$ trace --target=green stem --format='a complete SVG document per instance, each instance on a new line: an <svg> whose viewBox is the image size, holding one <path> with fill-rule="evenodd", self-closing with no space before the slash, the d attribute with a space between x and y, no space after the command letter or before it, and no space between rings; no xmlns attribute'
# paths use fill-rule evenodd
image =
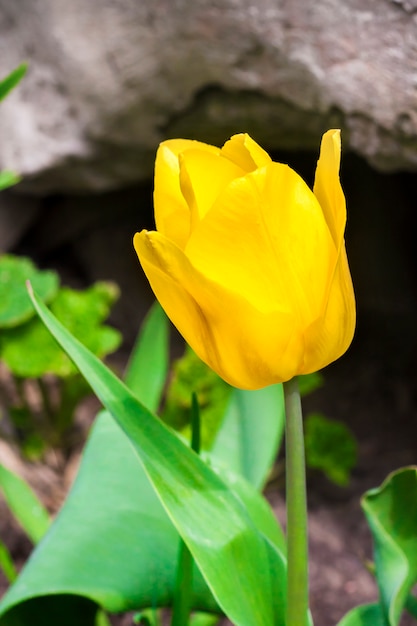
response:
<svg viewBox="0 0 417 626"><path fill-rule="evenodd" d="M191 599L192 573L193 558L188 548L181 538L180 542L177 566L177 586L175 591L171 621L171 626L187 626L189 622Z"/></svg>
<svg viewBox="0 0 417 626"><path fill-rule="evenodd" d="M187 626L189 622L190 611L191 607L193 563L193 558L187 546L181 538L180 542L177 568L176 583L176 588L174 593L172 617L171 618L171 626ZM194 392L192 395L191 418L191 448L198 454L200 450L200 414L197 396Z"/></svg>
<svg viewBox="0 0 417 626"><path fill-rule="evenodd" d="M200 416L200 410L197 395L194 391L192 394L191 417L191 447L198 455L200 452L201 437Z"/></svg>
<svg viewBox="0 0 417 626"><path fill-rule="evenodd" d="M287 589L287 615L286 626L306 626L308 622L308 553L305 460L301 402L297 379L294 378L284 384L285 407L286 413L286 489L287 533L288 576Z"/></svg>

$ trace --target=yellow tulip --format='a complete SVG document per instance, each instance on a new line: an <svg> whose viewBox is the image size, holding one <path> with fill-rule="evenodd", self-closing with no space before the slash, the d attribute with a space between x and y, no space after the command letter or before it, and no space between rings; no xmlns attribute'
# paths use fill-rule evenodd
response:
<svg viewBox="0 0 417 626"><path fill-rule="evenodd" d="M342 355L351 343L355 325L355 302L344 242L346 215L345 200L339 178L340 154L340 130L331 130L323 135L313 192L288 165L273 162L265 151L246 134L234 135L221 149L192 140L169 140L161 144L156 157L154 202L157 231L143 231L135 235L134 244L145 273L157 298L173 323L200 358L229 383L240 388L255 389L319 370Z"/></svg>

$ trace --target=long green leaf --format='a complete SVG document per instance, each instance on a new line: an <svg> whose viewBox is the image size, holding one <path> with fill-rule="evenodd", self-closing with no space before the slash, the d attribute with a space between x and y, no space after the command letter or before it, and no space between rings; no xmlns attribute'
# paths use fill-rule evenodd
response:
<svg viewBox="0 0 417 626"><path fill-rule="evenodd" d="M275 385L255 391L234 390L229 407L212 449L212 455L217 460L243 475L250 482L259 489L263 487L276 456L283 437L285 421L285 412L282 385Z"/></svg>
<svg viewBox="0 0 417 626"><path fill-rule="evenodd" d="M142 406L123 384L98 360L71 336L36 297L32 296L36 310L53 335L75 362L98 396L128 437L168 514L187 545L220 606L237 626L277 626L283 623L285 587L285 563L283 555L257 530L243 507L217 476L165 426Z"/></svg>
<svg viewBox="0 0 417 626"><path fill-rule="evenodd" d="M17 572L14 565L13 560L5 544L0 540L0 570L2 570L5 576L9 583L13 583L17 576Z"/></svg>
<svg viewBox="0 0 417 626"><path fill-rule="evenodd" d="M56 617L56 623L47 620L46 598L55 593L73 597L73 604L64 607L71 616L74 624L78 624L77 601L75 596L82 596L94 602L107 611L113 613L159 605L170 605L175 575L177 549L179 536L156 495L128 439L107 411L103 411L96 419L86 446L78 475L66 502L45 538L38 546L15 583L0 605L0 625L8 624L19 617L30 600L34 622L42 618L42 626L54 626L61 621ZM197 571L194 577L194 604L208 610L216 610L216 604Z"/></svg>
<svg viewBox="0 0 417 626"><path fill-rule="evenodd" d="M65 604L65 612L72 614L73 624L79 621L77 596L83 596L95 602L109 612L119 612L159 605L170 605L175 577L178 535L154 491L128 439L107 412L102 412L97 418L86 446L78 476L64 506L44 540L37 548L14 586L4 599L0 608L0 625L7 625L20 617L29 602L34 621L42 619L42 626L56 626L44 616L49 614L48 608L42 599L57 593L73 596L73 605ZM247 508L256 525L274 545L282 545L282 535L266 502L259 493L241 477L228 472L225 479ZM195 571L193 577L193 607L213 611L218 607L199 573ZM56 624L61 622L55 612Z"/></svg>
<svg viewBox="0 0 417 626"><path fill-rule="evenodd" d="M44 626L50 626L45 621L49 611L42 600L52 593L72 594L73 604L65 606L66 613L71 614L74 624L79 622L77 595L89 598L109 611L125 611L134 608L139 610L151 604L170 604L176 561L178 536L160 503L126 437L109 415L103 414L97 419L84 453L81 468L73 489L45 542L39 546L15 585L2 604L3 624L21 618L29 604L33 620L42 619ZM258 528L275 544L285 550L283 536L269 507L261 495L242 478L223 468L221 475L244 504ZM194 574L193 606L213 610L215 604L211 594L196 570ZM142 351L147 342L140 339L145 334L162 336L155 324L155 316L152 312L142 328L138 346ZM147 393L148 368L140 368L135 377L136 393L150 399ZM164 364L167 346L163 340L154 344ZM165 318L159 315L159 324L166 324ZM76 562L74 560L74 546L78 546ZM63 621L55 614L57 622Z"/></svg>
<svg viewBox="0 0 417 626"><path fill-rule="evenodd" d="M48 529L50 524L50 520L49 515L28 484L21 478L0 463L0 488L3 492L6 501L13 514L29 537L35 544L41 539Z"/></svg>
<svg viewBox="0 0 417 626"><path fill-rule="evenodd" d="M27 72L27 63L23 63L10 73L10 74L0 81L0 101L5 98L8 93L17 85Z"/></svg>
<svg viewBox="0 0 417 626"><path fill-rule="evenodd" d="M143 324L129 361L125 377L125 384L144 405L152 411L156 411L160 402L169 366L169 353L168 320L159 303L155 301Z"/></svg>
<svg viewBox="0 0 417 626"><path fill-rule="evenodd" d="M375 573L380 592L382 606L387 622L390 626L398 626L409 592L417 580L417 468L411 467L399 470L389 475L380 488L374 489L367 492L362 500L362 506L372 532L374 543L374 549Z"/></svg>

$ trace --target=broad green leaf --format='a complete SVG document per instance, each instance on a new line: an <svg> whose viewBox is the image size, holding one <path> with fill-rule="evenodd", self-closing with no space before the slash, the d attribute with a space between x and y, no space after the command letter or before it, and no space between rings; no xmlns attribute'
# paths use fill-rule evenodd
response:
<svg viewBox="0 0 417 626"><path fill-rule="evenodd" d="M113 613L169 604L175 578L177 551L179 536L156 495L128 439L108 413L103 411L96 420L85 448L80 469L72 489L64 505L45 538L33 553L17 581L0 605L0 625L7 625L22 612L27 602L31 605L35 623L46 600L52 594L72 594L74 603L64 608L72 614L72 624L78 624L77 601L75 596L82 596L96 603L108 612ZM196 572L194 588L194 601L196 605L209 610L216 609L216 604L200 576ZM46 621L50 611L46 609L42 626L54 626L61 623L58 617L56 622Z"/></svg>
<svg viewBox="0 0 417 626"><path fill-rule="evenodd" d="M84 291L76 291L69 288L61 288L51 305L51 309L60 321L85 343L92 352L101 358L114 351L120 345L121 335L117 330L101 324L109 314L111 307L118 295L118 289L112 283L98 283ZM0 357L14 375L24 378L37 378L49 373L65 378L76 372L75 367L47 330L37 316L26 323L12 329L4 330L0 336Z"/></svg>
<svg viewBox="0 0 417 626"><path fill-rule="evenodd" d="M211 452L213 457L219 462L226 465L236 472L241 474L259 490L263 487L276 457L283 436L285 424L285 410L282 385L274 385L257 391L247 391L234 389L226 415Z"/></svg>
<svg viewBox="0 0 417 626"><path fill-rule="evenodd" d="M0 540L0 571L4 571L3 572L6 578L9 583L13 583L17 576L17 572L14 566L12 558L5 544Z"/></svg>
<svg viewBox="0 0 417 626"><path fill-rule="evenodd" d="M397 626L411 589L417 580L417 468L411 467L399 470L389 475L380 488L374 489L367 492L362 500L362 506L373 535L374 549L375 573L380 592L382 608L389 626Z"/></svg>
<svg viewBox="0 0 417 626"><path fill-rule="evenodd" d="M0 191L16 184L20 181L20 177L15 173L11 171L7 170L2 170L4 171L0 171Z"/></svg>
<svg viewBox="0 0 417 626"><path fill-rule="evenodd" d="M175 578L178 535L159 501L126 437L109 415L103 413L96 422L85 451L80 471L73 489L45 542L38 548L12 592L8 595L3 606L5 612L4 623L19 615L28 596L40 598L52 592L70 593L85 596L101 604L109 611L120 611L147 606L151 603L169 604ZM228 471L224 479L243 502L257 526L276 545L284 547L283 537L269 506L261 495L243 479ZM147 345L146 337L160 336L155 346L162 357L165 343L154 324L158 317L158 312L153 312L143 327L139 341L139 352ZM213 610L215 604L211 594L196 573L194 577L195 606ZM148 372L147 368L137 368L134 380L138 396L155 405L159 403L154 394L148 395ZM74 545L79 546L82 555L77 558L77 567L68 567L73 561ZM120 600L118 606L113 603L113 593L107 598L108 589L118 592ZM34 599L28 602L36 616L39 599ZM159 323L165 324L163 317L159 316ZM73 614L74 623L79 619ZM7 611L15 603L16 608Z"/></svg>
<svg viewBox="0 0 417 626"><path fill-rule="evenodd" d="M345 486L349 483L350 473L357 461L357 443L351 431L344 423L330 419L318 413L314 413L307 416L305 423L305 442L306 462L308 467L320 470L333 482L341 486Z"/></svg>
<svg viewBox="0 0 417 626"><path fill-rule="evenodd" d="M142 406L123 384L97 359L67 332L39 300L33 296L34 304L41 318L78 366L100 399L116 420L129 439L159 497L172 521L190 550L198 566L222 609L237 626L278 626L283 624L285 609L285 559L256 528L241 503L199 457L185 446L172 432Z"/></svg>
<svg viewBox="0 0 417 626"><path fill-rule="evenodd" d="M24 480L1 464L0 465L0 488L11 511L33 543L37 543L43 536L49 527L50 523L49 515L32 490Z"/></svg>
<svg viewBox="0 0 417 626"><path fill-rule="evenodd" d="M386 626L386 622L380 604L368 604L356 607L347 613L338 624L337 626Z"/></svg>
<svg viewBox="0 0 417 626"><path fill-rule="evenodd" d="M167 375L169 364L169 331L168 320L159 303L155 302L143 324L129 361L125 377L125 384L144 405L152 411L156 411L159 406Z"/></svg>
<svg viewBox="0 0 417 626"><path fill-rule="evenodd" d="M250 482L240 475L225 467L218 467L211 465L212 469L216 472L234 494L240 500L247 511L255 525L262 533L282 554L286 554L286 542L284 534L268 502Z"/></svg>
<svg viewBox="0 0 417 626"><path fill-rule="evenodd" d="M27 72L27 63L23 63L20 65L7 76L0 81L0 101L5 98L8 93L17 85Z"/></svg>
<svg viewBox="0 0 417 626"><path fill-rule="evenodd" d="M44 597L53 593L74 594L74 607L66 605L65 611L72 611L74 623L78 620L76 596L83 596L97 603L109 612L118 612L158 605L169 605L176 575L178 535L154 491L128 439L107 412L102 412L96 420L86 446L78 476L67 500L45 539L36 549L16 583L0 606L0 625L6 625L20 613L29 601L34 616L38 615L39 602ZM283 535L274 523L273 514L263 497L242 478L228 472L226 479L249 510L252 518L273 544L281 545ZM194 572L194 606L200 609L215 610L216 604L198 572ZM53 626L48 622L43 622L43 626Z"/></svg>
<svg viewBox="0 0 417 626"><path fill-rule="evenodd" d="M35 315L34 309L27 292L26 280L30 280L39 297L46 302L50 302L55 296L58 290L59 282L58 275L51 271L39 271L29 259L5 254L0 257L0 328L3 329L18 326Z"/></svg>

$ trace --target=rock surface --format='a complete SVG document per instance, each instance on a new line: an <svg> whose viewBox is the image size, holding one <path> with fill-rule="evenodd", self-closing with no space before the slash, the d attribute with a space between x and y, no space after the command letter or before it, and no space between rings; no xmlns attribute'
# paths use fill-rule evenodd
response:
<svg viewBox="0 0 417 626"><path fill-rule="evenodd" d="M233 132L249 131L269 149L317 149L321 132L331 126L342 126L345 143L376 166L385 170L417 169L417 0L317 0L147 0L98 0L66 2L62 0L0 0L0 76L4 76L24 59L31 65L28 75L14 93L2 103L0 111L0 166L16 169L26 178L20 189L33 192L104 190L137 182L151 176L155 147L165 137L181 135L221 143Z"/></svg>

